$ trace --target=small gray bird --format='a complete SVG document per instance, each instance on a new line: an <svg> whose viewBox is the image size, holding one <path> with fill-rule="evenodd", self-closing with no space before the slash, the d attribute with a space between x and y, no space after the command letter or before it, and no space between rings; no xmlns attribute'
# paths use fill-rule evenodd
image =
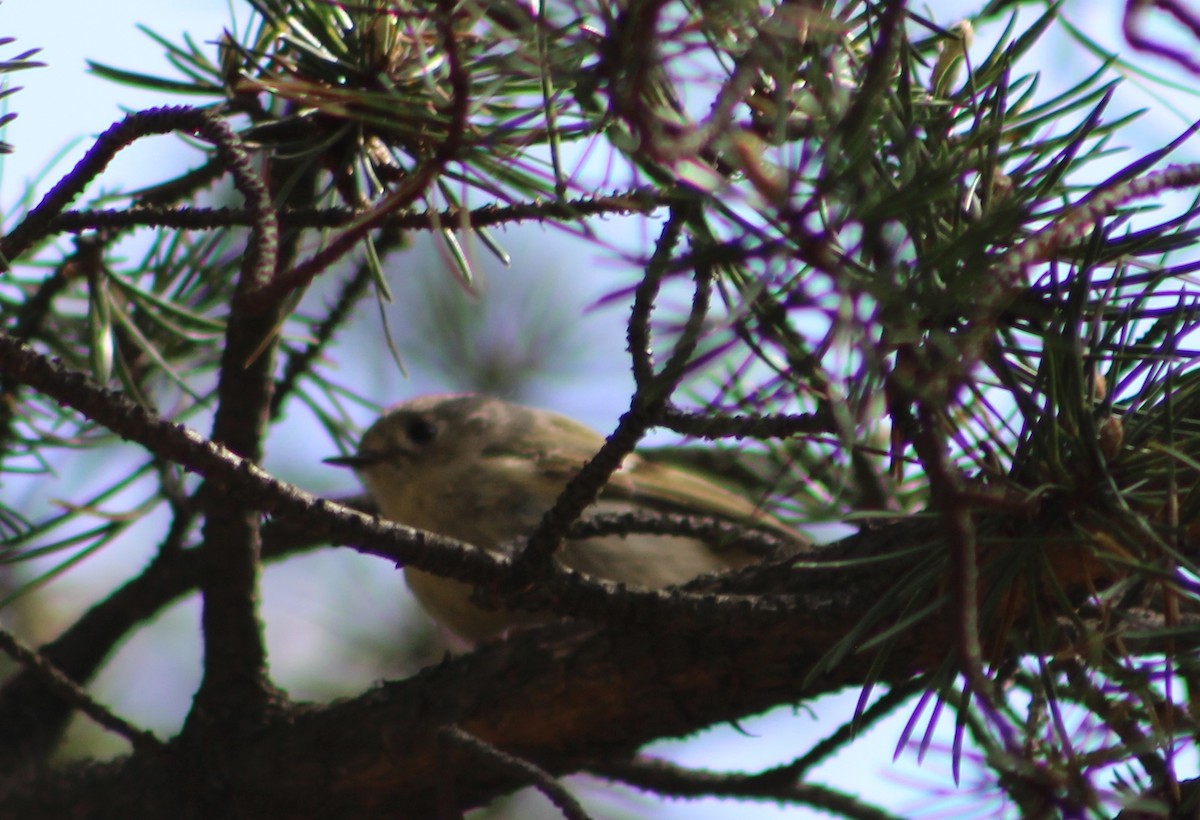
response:
<svg viewBox="0 0 1200 820"><path fill-rule="evenodd" d="M327 462L353 468L386 518L491 550L531 533L571 478L601 447L605 439L597 432L563 415L478 395L432 395L413 399L392 407L365 432L356 455L331 459ZM749 565L759 557L689 537L634 534L568 541L556 555L565 566L600 578L656 588L684 583L706 573ZM691 472L630 455L607 483L598 502L584 514L656 511L710 516L768 531L802 548L808 540L744 499ZM473 643L503 632L515 625L547 621L548 614L487 610L471 604L469 585L406 567L405 578L421 605L441 624Z"/></svg>

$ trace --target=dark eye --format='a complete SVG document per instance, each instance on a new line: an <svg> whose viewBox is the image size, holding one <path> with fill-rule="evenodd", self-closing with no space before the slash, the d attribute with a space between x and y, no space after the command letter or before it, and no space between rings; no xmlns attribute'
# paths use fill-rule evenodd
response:
<svg viewBox="0 0 1200 820"><path fill-rule="evenodd" d="M422 445L430 442L437 436L437 427L431 422L422 418L412 418L406 425L405 432L408 439L415 444Z"/></svg>

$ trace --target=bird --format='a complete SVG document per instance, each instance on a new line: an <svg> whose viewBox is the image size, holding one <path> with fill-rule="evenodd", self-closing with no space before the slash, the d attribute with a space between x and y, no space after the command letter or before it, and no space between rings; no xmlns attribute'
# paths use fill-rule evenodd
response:
<svg viewBox="0 0 1200 820"><path fill-rule="evenodd" d="M353 468L383 516L412 527L463 541L490 552L504 552L533 531L570 480L605 443L602 434L564 415L478 394L441 394L416 397L391 407L365 431L355 455L326 458L326 463ZM748 500L694 472L634 454L627 456L585 515L655 511L714 517L771 533L792 553L808 546L807 539ZM565 567L599 578L657 589L682 583L708 573L748 566L764 556L687 536L631 534L568 540L555 555ZM407 584L422 607L439 623L472 645L520 626L548 621L553 614L484 609L471 601L471 586L409 566L404 569Z"/></svg>

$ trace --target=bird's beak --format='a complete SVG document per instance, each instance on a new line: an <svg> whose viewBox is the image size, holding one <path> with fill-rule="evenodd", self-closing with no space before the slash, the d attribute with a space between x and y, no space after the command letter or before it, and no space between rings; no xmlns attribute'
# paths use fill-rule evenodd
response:
<svg viewBox="0 0 1200 820"><path fill-rule="evenodd" d="M341 467L347 467L357 470L365 468L377 463L385 458L387 455L377 452L362 452L352 455L332 457L323 459L323 463Z"/></svg>

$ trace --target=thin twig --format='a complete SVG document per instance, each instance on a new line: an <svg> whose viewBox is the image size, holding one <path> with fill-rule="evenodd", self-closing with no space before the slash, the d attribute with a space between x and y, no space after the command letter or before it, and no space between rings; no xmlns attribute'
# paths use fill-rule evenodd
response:
<svg viewBox="0 0 1200 820"><path fill-rule="evenodd" d="M767 414L749 413L727 414L707 409L703 412L691 412L669 404L663 411L660 418L660 426L685 435L712 440L735 438L749 438L765 440L782 440L800 435L813 435L833 432L831 424L820 413L794 414Z"/></svg>
<svg viewBox="0 0 1200 820"><path fill-rule="evenodd" d="M0 649L40 677L58 696L87 715L99 725L127 739L137 752L161 748L161 742L151 733L137 727L117 715L100 703L47 659L33 649L23 644L16 636L4 629L0 629Z"/></svg>
<svg viewBox="0 0 1200 820"><path fill-rule="evenodd" d="M469 733L457 727L444 727L438 732L442 738L484 760L487 764L509 774L528 780L554 804L568 820L590 820L590 816L579 801L548 772L529 761L507 753Z"/></svg>
<svg viewBox="0 0 1200 820"><path fill-rule="evenodd" d="M657 375L651 370L648 322L666 269L665 265L650 264L637 289L629 327L629 344L636 376L640 376L629 409L620 419L616 428L600 449L567 484L553 506L544 516L515 563L515 572L537 578L549 573L552 557L568 529L596 499L604 486L656 420L683 376L698 339L709 305L709 293L713 275L712 267L702 264L697 265L692 309L671 355ZM678 235L673 225L676 219L683 221L685 205L673 210L673 218L664 229L659 249L673 247Z"/></svg>
<svg viewBox="0 0 1200 820"><path fill-rule="evenodd" d="M539 201L503 206L489 204L468 210L453 206L439 211L391 212L377 222L381 229L434 230L440 226L465 224L477 228L531 221L576 220L589 216L649 214L673 201L674 197L653 189L638 187L621 192L562 201L544 202ZM146 226L200 230L252 225L253 211L243 208L173 207L139 207L132 210L114 209L67 211L50 220L47 233L77 232ZM324 208L283 208L278 213L281 227L325 229L345 227L363 217L363 211L342 207Z"/></svg>
<svg viewBox="0 0 1200 820"><path fill-rule="evenodd" d="M150 109L128 115L99 136L93 146L69 173L65 175L0 243L0 270L5 270L23 253L48 232L52 219L60 214L109 163L118 153L140 138L185 129L213 143L226 170L232 174L235 188L246 197L253 227L250 258L247 263L252 275L265 280L274 264L273 245L273 212L261 182L249 167L249 161L235 134L209 111L188 107L165 107Z"/></svg>
<svg viewBox="0 0 1200 820"><path fill-rule="evenodd" d="M587 769L594 774L663 796L689 798L718 797L751 799L811 806L858 820L897 820L897 816L829 787L794 781L767 781L757 774L728 773L691 769L663 760L645 757L631 759L606 761L590 765Z"/></svg>

